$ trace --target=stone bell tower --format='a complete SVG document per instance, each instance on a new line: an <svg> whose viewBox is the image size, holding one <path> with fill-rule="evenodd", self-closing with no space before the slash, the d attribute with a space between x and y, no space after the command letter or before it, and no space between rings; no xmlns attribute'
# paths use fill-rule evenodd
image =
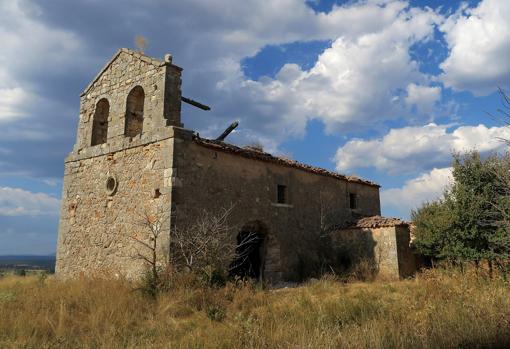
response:
<svg viewBox="0 0 510 349"><path fill-rule="evenodd" d="M135 257L139 251L133 239L144 239L143 232L137 224L136 217L143 213L165 212L165 224L170 225L172 187L174 135L178 132L183 132L181 120L181 68L173 64L171 54L161 61L127 49L120 49L81 94L79 123L76 142L72 151L65 160L65 168L56 267L57 275L64 277L93 272L112 272L135 278L143 268L143 262ZM169 225L160 238L161 250L168 248Z"/></svg>

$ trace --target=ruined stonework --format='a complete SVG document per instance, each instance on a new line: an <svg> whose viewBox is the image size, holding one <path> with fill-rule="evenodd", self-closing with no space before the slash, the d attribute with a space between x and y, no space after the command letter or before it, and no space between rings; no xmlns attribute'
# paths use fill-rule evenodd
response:
<svg viewBox="0 0 510 349"><path fill-rule="evenodd" d="M415 256L410 247L409 223L402 220L377 216L363 217L347 223L341 228L332 233L334 248L341 257L341 261L347 272L358 269L361 265L375 276L390 279L406 278L414 275L417 268Z"/></svg>
<svg viewBox="0 0 510 349"><path fill-rule="evenodd" d="M190 224L205 210L210 212L232 206L231 223L241 231L256 230L264 237L264 248L261 252L261 277L270 282L299 279L307 242L327 219L330 225L347 227L344 233L335 235L336 243L345 236L359 233L347 225L355 218L380 215L379 186L372 182L331 172L274 156L253 148L241 148L224 142L202 139L193 131L185 129L181 121L181 69L173 64L170 54L162 61L122 48L103 69L81 95L79 121L76 144L66 159L57 255L56 273L62 278L106 272L137 278L145 269L144 263L137 255L139 247L134 238L145 239L147 234L136 224L141 212L163 212L164 220L158 251L162 264L168 262L171 252L170 231ZM405 225L394 224L374 233L373 245L366 245L364 253L373 254L384 245L385 254L377 253L380 269L394 276L405 276L413 272L404 260L409 246L409 232Z"/></svg>

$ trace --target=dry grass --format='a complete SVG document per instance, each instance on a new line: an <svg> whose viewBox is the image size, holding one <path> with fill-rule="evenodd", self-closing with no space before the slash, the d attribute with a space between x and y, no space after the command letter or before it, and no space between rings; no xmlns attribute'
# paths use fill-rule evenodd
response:
<svg viewBox="0 0 510 349"><path fill-rule="evenodd" d="M0 279L0 348L450 348L479 348L508 347L510 343L510 285L500 280L488 280L480 276L433 271L420 275L417 279L391 283L378 282L345 284L326 278L299 288L265 291L248 286L238 287L229 286L219 289L189 287L178 287L154 300L136 291L127 282L90 279L62 282L53 279L43 280L33 277L5 277Z"/></svg>

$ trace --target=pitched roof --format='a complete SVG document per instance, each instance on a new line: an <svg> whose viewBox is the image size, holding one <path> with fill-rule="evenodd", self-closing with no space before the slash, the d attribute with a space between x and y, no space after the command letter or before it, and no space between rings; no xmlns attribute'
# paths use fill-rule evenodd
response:
<svg viewBox="0 0 510 349"><path fill-rule="evenodd" d="M356 219L347 223L344 228L377 228L399 226L407 226L411 224L405 221L398 218L384 217L377 215L374 216L367 216Z"/></svg>
<svg viewBox="0 0 510 349"><path fill-rule="evenodd" d="M284 166L291 167L317 174L343 180L377 187L381 187L376 183L362 179L355 176L349 176L330 171L325 169L308 165L289 159L275 156L271 154L258 150L253 147L246 147L242 148L234 145L219 141L201 138L197 136L194 136L194 141L199 145L217 150L239 155L243 157L278 164Z"/></svg>
<svg viewBox="0 0 510 349"><path fill-rule="evenodd" d="M147 63L151 64L158 67L166 64L165 62L146 55L142 53L125 48L120 48L114 55L105 65L99 72L92 81L91 81L80 95L81 96L85 95L90 89L93 85L117 58L119 56L123 53L128 54L140 59Z"/></svg>

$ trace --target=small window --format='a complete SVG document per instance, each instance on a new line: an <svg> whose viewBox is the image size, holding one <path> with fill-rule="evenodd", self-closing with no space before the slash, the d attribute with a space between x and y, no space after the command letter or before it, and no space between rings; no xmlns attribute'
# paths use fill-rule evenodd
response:
<svg viewBox="0 0 510 349"><path fill-rule="evenodd" d="M357 194L353 193L349 193L349 201L350 209L356 209L357 207Z"/></svg>
<svg viewBox="0 0 510 349"><path fill-rule="evenodd" d="M283 204L287 203L287 187L284 185L278 185L277 188L277 203Z"/></svg>

